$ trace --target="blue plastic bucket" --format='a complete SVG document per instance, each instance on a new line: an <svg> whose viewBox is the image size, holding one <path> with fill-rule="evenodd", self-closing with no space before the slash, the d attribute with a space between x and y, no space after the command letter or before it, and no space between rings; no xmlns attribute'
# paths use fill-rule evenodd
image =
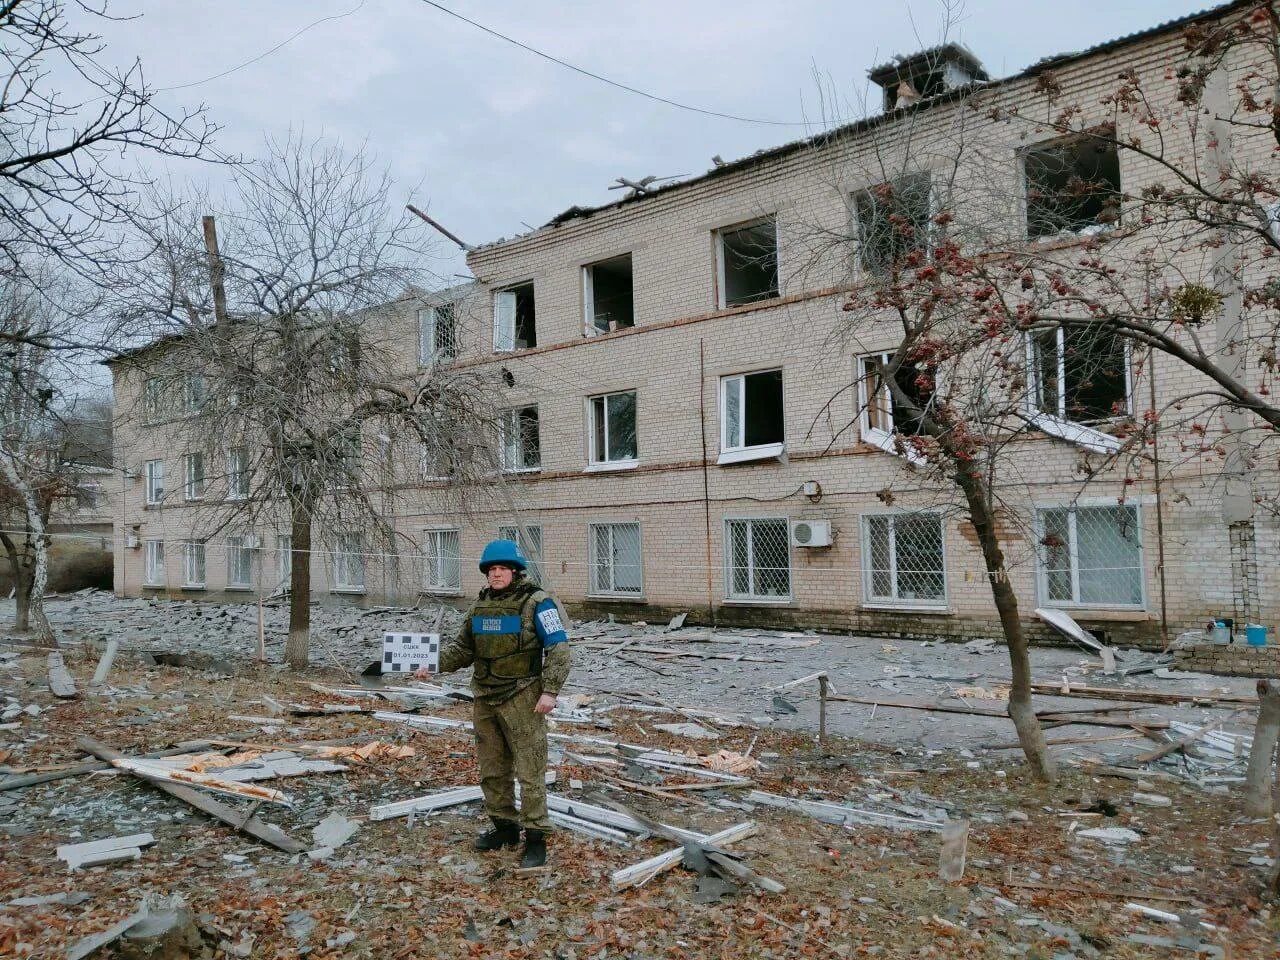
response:
<svg viewBox="0 0 1280 960"><path fill-rule="evenodd" d="M1248 645L1259 646L1265 646L1267 643L1267 627L1262 625L1252 624L1246 624L1246 637Z"/></svg>

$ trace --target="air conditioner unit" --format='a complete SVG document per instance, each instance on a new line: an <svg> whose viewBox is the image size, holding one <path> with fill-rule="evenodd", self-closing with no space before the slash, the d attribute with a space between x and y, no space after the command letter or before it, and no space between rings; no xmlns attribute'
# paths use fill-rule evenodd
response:
<svg viewBox="0 0 1280 960"><path fill-rule="evenodd" d="M832 546L832 529L831 522L826 520L796 520L791 525L791 544L796 547L806 548L825 547Z"/></svg>

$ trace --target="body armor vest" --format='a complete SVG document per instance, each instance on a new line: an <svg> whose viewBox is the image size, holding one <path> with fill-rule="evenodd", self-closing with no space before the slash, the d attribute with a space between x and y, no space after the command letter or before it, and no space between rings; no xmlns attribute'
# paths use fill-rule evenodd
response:
<svg viewBox="0 0 1280 960"><path fill-rule="evenodd" d="M471 609L471 628L474 644L474 681L480 687L501 687L510 682L540 675L542 670L542 643L536 632L533 610L548 595L530 582L522 581L499 597L480 597Z"/></svg>

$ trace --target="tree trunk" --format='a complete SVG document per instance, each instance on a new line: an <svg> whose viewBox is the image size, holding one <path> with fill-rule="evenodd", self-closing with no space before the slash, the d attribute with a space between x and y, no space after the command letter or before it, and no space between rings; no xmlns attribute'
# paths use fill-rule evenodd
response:
<svg viewBox="0 0 1280 960"><path fill-rule="evenodd" d="M1271 815L1273 811L1273 761L1280 732L1280 681L1260 680L1257 684L1259 711L1249 758L1244 798L1246 810L1252 815L1262 817Z"/></svg>
<svg viewBox="0 0 1280 960"><path fill-rule="evenodd" d="M1031 670L1028 644L1019 616L1017 597L1009 581L1005 560L998 540L995 518L988 504L985 485L972 464L960 464L957 470L957 482L965 496L969 514L979 541L993 596L1008 648L1011 668L1011 680L1008 711L1032 775L1035 779L1052 784L1057 780L1056 766L1048 750L1031 698Z"/></svg>
<svg viewBox="0 0 1280 960"><path fill-rule="evenodd" d="M284 655L286 663L293 669L302 670L309 666L309 633L310 623L312 510L308 503L295 503L292 508L291 523L291 560L289 632Z"/></svg>
<svg viewBox="0 0 1280 960"><path fill-rule="evenodd" d="M20 633L26 633L30 628L30 600L31 602L33 572L30 565L24 557L11 564L14 581L15 609L14 629Z"/></svg>
<svg viewBox="0 0 1280 960"><path fill-rule="evenodd" d="M0 475L21 500L26 520L27 542L33 555L32 574L28 611L31 621L30 638L34 644L42 646L55 646L54 635L45 613L43 600L48 580L48 551L49 539L46 533L45 520L35 493L27 479L20 473L12 457L7 455L0 455Z"/></svg>

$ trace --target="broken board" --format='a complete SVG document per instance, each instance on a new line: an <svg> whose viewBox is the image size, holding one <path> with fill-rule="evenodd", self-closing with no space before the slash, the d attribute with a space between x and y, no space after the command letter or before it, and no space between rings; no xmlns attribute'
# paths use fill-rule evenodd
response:
<svg viewBox="0 0 1280 960"><path fill-rule="evenodd" d="M1101 654L1104 647L1091 633L1082 627L1068 614L1061 610L1046 608L1036 608L1034 612L1041 619L1067 638L1097 653Z"/></svg>
<svg viewBox="0 0 1280 960"><path fill-rule="evenodd" d="M440 637L439 633L398 633L389 632L384 634L381 673L412 673L422 667L427 667L433 673L438 672L439 662Z"/></svg>
<svg viewBox="0 0 1280 960"><path fill-rule="evenodd" d="M47 660L48 684L52 693L58 698L67 699L75 698L77 694L75 681L67 669L61 652L54 651L48 654Z"/></svg>

